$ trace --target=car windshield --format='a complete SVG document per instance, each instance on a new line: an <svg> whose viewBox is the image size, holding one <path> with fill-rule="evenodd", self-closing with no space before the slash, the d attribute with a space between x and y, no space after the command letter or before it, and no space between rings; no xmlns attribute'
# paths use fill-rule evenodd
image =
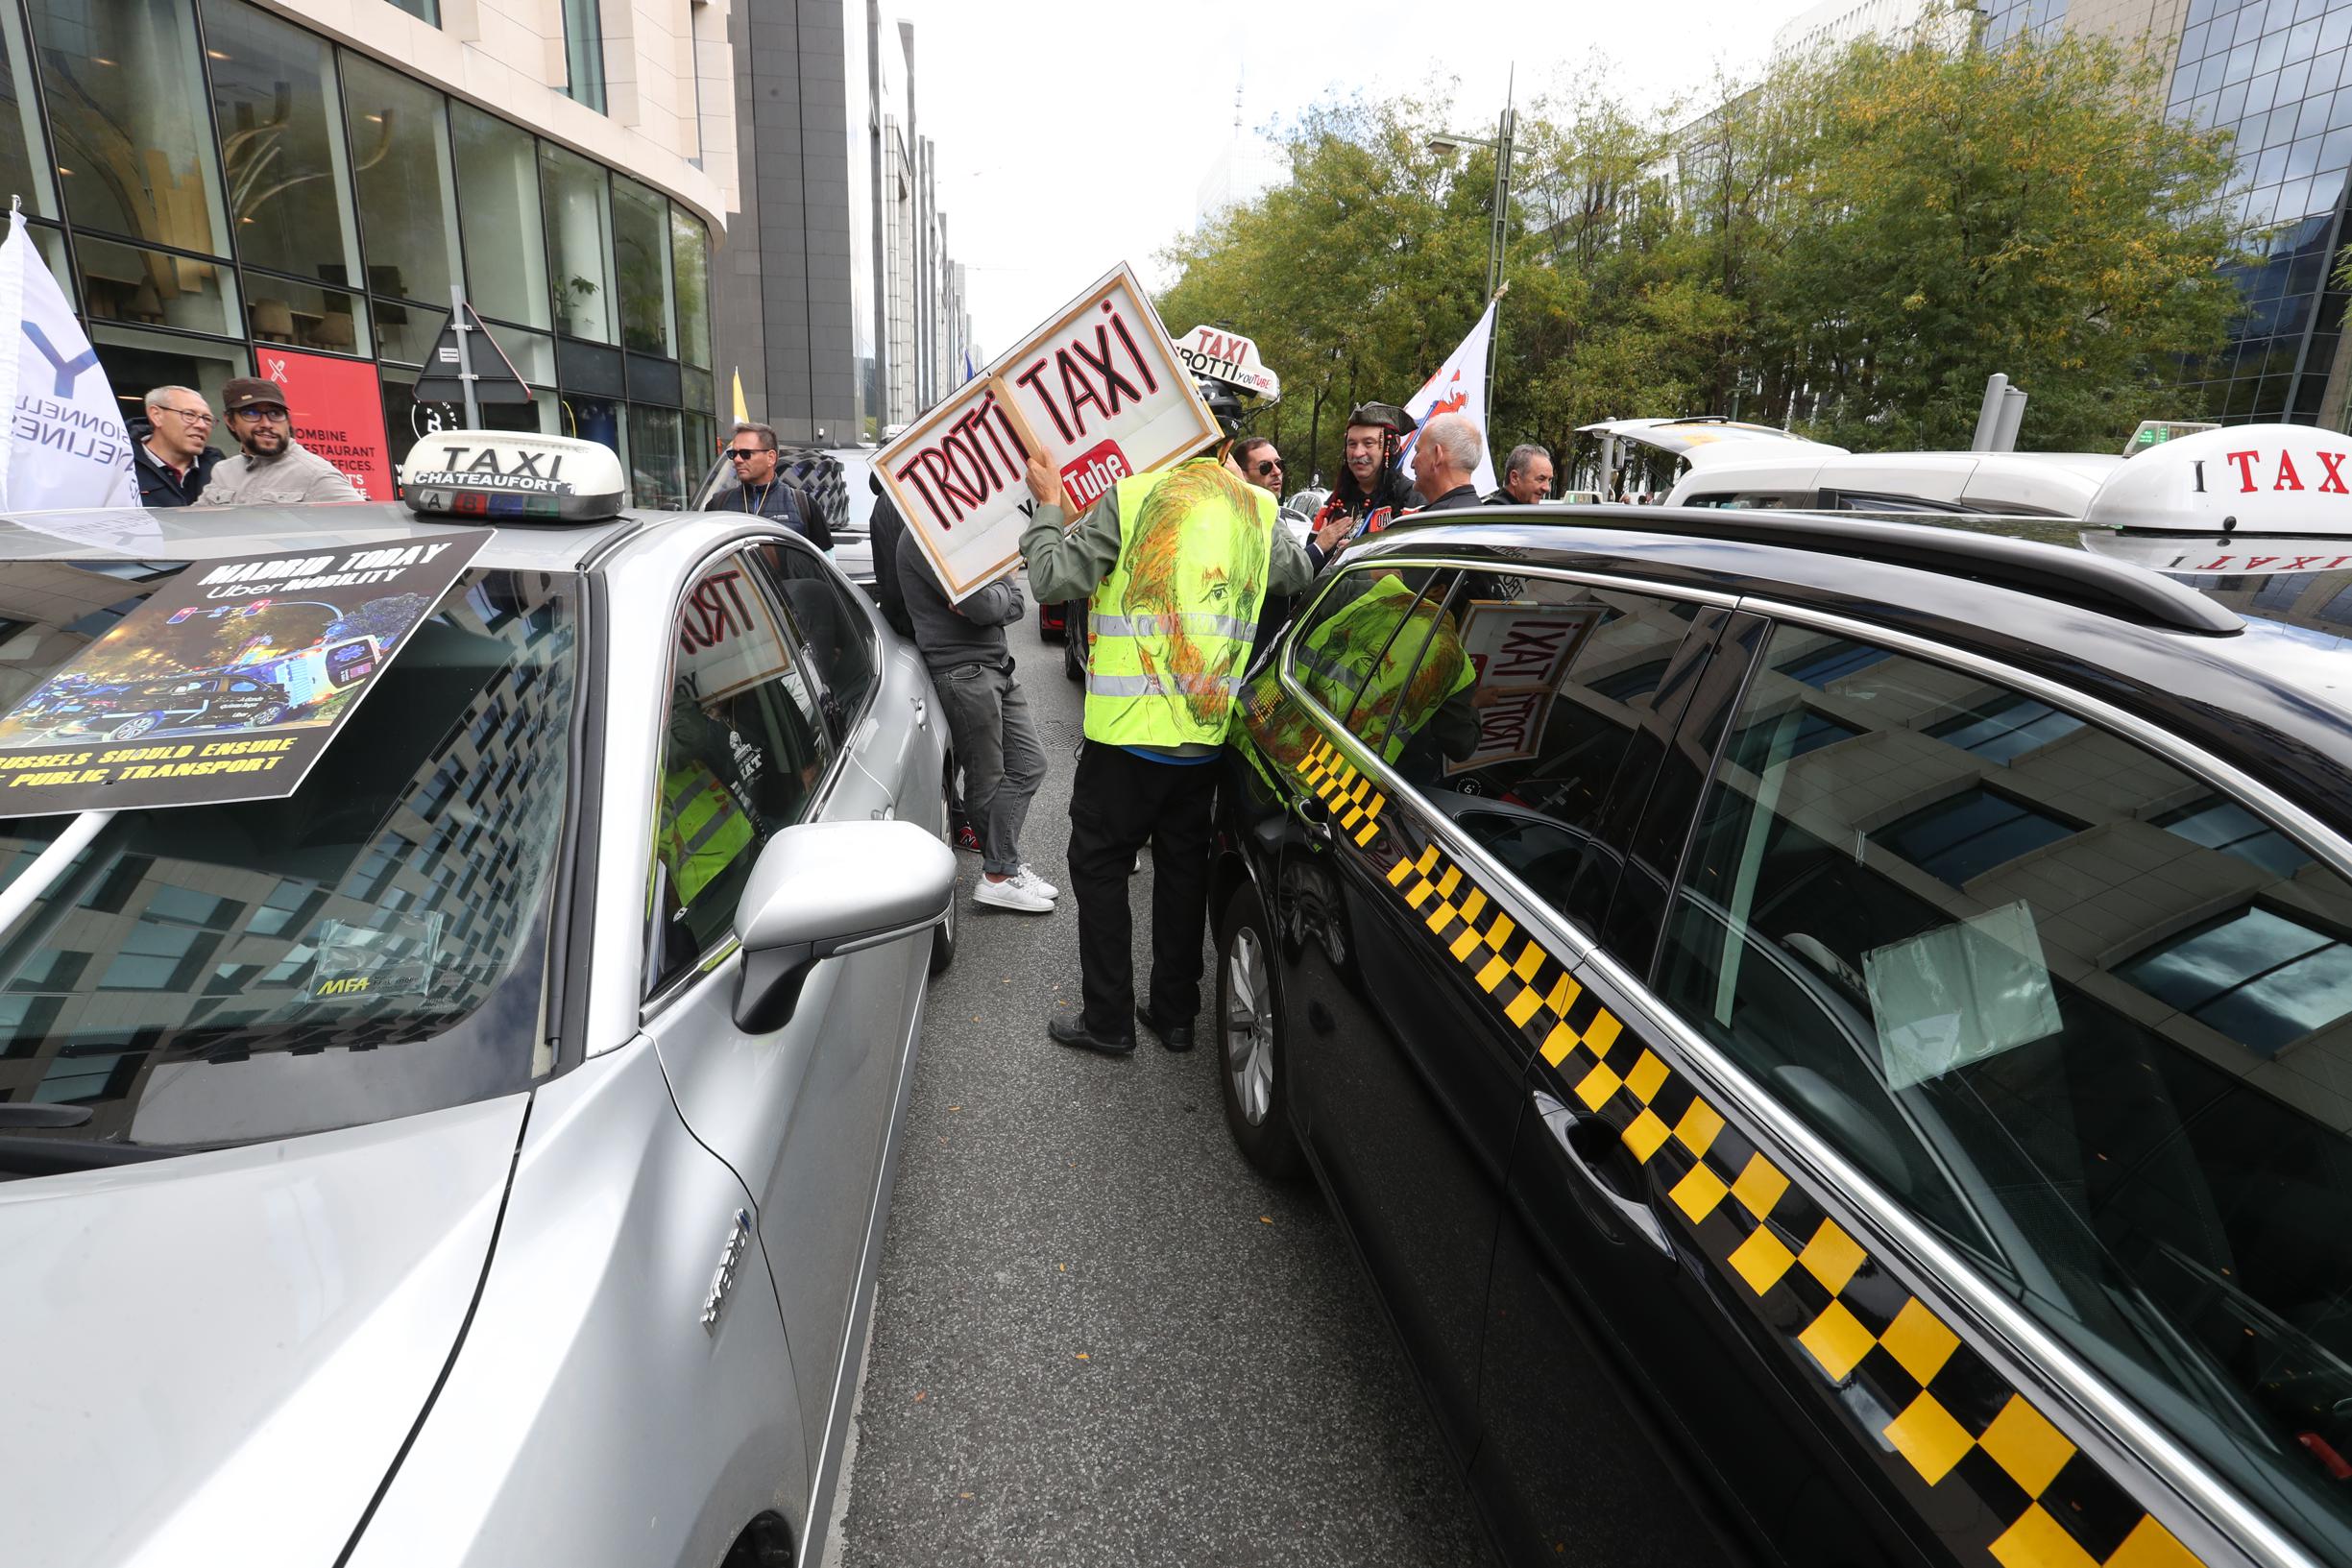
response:
<svg viewBox="0 0 2352 1568"><path fill-rule="evenodd" d="M392 650L376 685L292 797L117 813L0 936L0 1176L72 1167L77 1145L90 1159L263 1140L400 1117L521 1089L551 1067L540 1001L552 875L565 814L575 675L576 577L473 568ZM0 710L48 686L43 720L60 738L229 731L282 716L284 703L220 694L239 707L159 715L135 687L58 690L56 671L180 569L173 564L16 562L0 568ZM0 819L0 887L14 883L74 817Z"/></svg>

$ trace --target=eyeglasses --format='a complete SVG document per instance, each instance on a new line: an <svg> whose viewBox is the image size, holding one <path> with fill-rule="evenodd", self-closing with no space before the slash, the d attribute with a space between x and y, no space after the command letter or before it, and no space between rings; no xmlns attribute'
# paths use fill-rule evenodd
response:
<svg viewBox="0 0 2352 1568"><path fill-rule="evenodd" d="M158 411L170 413L193 424L208 425L214 422L214 417L208 409L193 411L179 408L168 405L157 405Z"/></svg>
<svg viewBox="0 0 2352 1568"><path fill-rule="evenodd" d="M276 406L251 406L230 412L230 419L256 422L280 422L288 421L289 416L286 408Z"/></svg>
<svg viewBox="0 0 2352 1568"><path fill-rule="evenodd" d="M1282 462L1277 458L1262 460L1253 465L1252 471L1261 476L1269 476L1282 470Z"/></svg>
<svg viewBox="0 0 2352 1568"><path fill-rule="evenodd" d="M729 460L739 462L748 461L774 448L730 448L722 454Z"/></svg>

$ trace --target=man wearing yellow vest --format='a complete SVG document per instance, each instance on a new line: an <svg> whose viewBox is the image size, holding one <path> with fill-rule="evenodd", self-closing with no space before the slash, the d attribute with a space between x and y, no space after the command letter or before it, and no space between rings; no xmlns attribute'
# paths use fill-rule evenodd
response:
<svg viewBox="0 0 2352 1568"><path fill-rule="evenodd" d="M1139 1020L1172 1051L1191 1049L1200 1000L1217 767L1265 596L1300 591L1314 577L1310 558L1278 521L1274 499L1213 458L1200 458L1122 481L1066 528L1062 487L1055 470L1032 458L1027 480L1038 506L1020 543L1032 591L1042 602L1089 598L1089 650L1083 748L1074 784L1069 869L1079 912L1084 1006L1079 1019L1052 1018L1048 1032L1056 1043L1113 1054L1132 1051ZM1148 1008L1135 1007L1127 876L1146 842L1153 846L1152 963Z"/></svg>

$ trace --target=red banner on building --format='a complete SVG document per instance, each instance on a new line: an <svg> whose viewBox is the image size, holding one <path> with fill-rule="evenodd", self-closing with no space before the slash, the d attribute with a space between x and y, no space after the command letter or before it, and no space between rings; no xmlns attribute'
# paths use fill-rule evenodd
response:
<svg viewBox="0 0 2352 1568"><path fill-rule="evenodd" d="M397 499L388 451L380 379L372 362L299 352L256 344L255 354L260 375L283 388L296 440L309 450L334 463L372 501Z"/></svg>

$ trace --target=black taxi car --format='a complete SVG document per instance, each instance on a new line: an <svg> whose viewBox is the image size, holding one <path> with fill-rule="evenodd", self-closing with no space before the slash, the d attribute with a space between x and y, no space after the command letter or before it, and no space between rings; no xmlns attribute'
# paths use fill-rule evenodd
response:
<svg viewBox="0 0 2352 1568"><path fill-rule="evenodd" d="M1613 508L1451 514L1350 551L1250 671L1224 799L1214 899L1220 1076L1238 1145L1269 1175L1311 1171L1347 1230L1503 1557L1512 1562L2157 1566L2352 1562L2352 543L2261 532L2352 533L2320 480L2352 458L2352 440L2311 429L2244 427L2186 439L2118 470L2124 527L2093 516L2058 548L1977 530L1790 514Z"/></svg>

